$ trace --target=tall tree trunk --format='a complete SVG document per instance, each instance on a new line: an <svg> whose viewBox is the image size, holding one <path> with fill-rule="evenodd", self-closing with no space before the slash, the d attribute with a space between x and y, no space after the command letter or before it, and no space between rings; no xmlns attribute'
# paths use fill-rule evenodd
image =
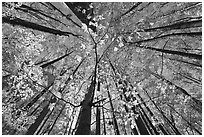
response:
<svg viewBox="0 0 204 137"><path fill-rule="evenodd" d="M76 114L76 110L75 109L74 114L72 117L72 118L68 132L68 135L73 135L74 129L71 133L73 123L74 121L74 115ZM79 122L77 120L76 125L79 125L77 123Z"/></svg>
<svg viewBox="0 0 204 137"><path fill-rule="evenodd" d="M159 134L156 129L147 115L139 103L139 107L144 116L144 120L146 120L146 122L145 122L147 126L147 127L151 134L154 134L159 135ZM150 128L151 126L151 130ZM152 130L153 130L153 131L152 132Z"/></svg>
<svg viewBox="0 0 204 137"><path fill-rule="evenodd" d="M96 135L100 135L100 109L97 105L96 110Z"/></svg>
<svg viewBox="0 0 204 137"><path fill-rule="evenodd" d="M64 135L66 135L67 131L71 118L72 117L73 117L75 110L75 108L73 108L72 112L69 117L65 128Z"/></svg>
<svg viewBox="0 0 204 137"><path fill-rule="evenodd" d="M178 74L185 78L199 85L202 85L202 81L199 80L191 76L190 76L183 74L180 73Z"/></svg>
<svg viewBox="0 0 204 137"><path fill-rule="evenodd" d="M150 134L147 129L147 128L144 123L143 119L141 117L141 112L139 115L135 120L137 126L139 130L140 135L150 135Z"/></svg>
<svg viewBox="0 0 204 137"><path fill-rule="evenodd" d="M158 126L160 130L161 130L164 135L169 135L169 133L164 129L163 125L159 124Z"/></svg>
<svg viewBox="0 0 204 137"><path fill-rule="evenodd" d="M33 8L23 4L19 7L15 7L15 9L25 11L23 12L28 12L29 11L34 13L39 14L45 17L60 23L66 26L67 27L69 26L59 20L48 15L44 13L43 12L43 11L36 9Z"/></svg>
<svg viewBox="0 0 204 137"><path fill-rule="evenodd" d="M38 103L38 106L33 110L31 110L32 112L29 111L28 114L28 116L34 115L36 112L40 107L40 105L41 107L44 102L45 102L45 98L42 102L41 101L39 105Z"/></svg>
<svg viewBox="0 0 204 137"><path fill-rule="evenodd" d="M202 36L202 32L193 32L189 33L173 33L160 36L159 36L153 38L141 40L133 42L128 42L124 39L122 40L126 43L131 44L131 46L135 46L132 44L141 44L142 43L154 41L162 38L165 38L179 36L188 36L192 37L197 36Z"/></svg>
<svg viewBox="0 0 204 137"><path fill-rule="evenodd" d="M159 108L151 98L148 93L144 88L143 91L145 91L146 94L154 105L161 114L166 122L170 125L171 129L173 130L176 135L181 135L181 134L178 130L171 122L165 115L163 111Z"/></svg>
<svg viewBox="0 0 204 137"><path fill-rule="evenodd" d="M50 117L51 114L53 113L56 106L56 103L54 107L51 111L50 111L48 115L41 125L40 129L37 131L36 135L38 135L44 126L47 121Z"/></svg>
<svg viewBox="0 0 204 137"><path fill-rule="evenodd" d="M166 49L162 49L151 47L149 47L136 45L134 46L136 47L144 49L147 49L160 52L169 54L181 56L190 58L195 59L202 60L202 55L200 55L192 53L187 53L179 51L168 50Z"/></svg>
<svg viewBox="0 0 204 137"><path fill-rule="evenodd" d="M119 19L132 11L136 8L141 4L143 3L141 2L137 2L136 4L132 6L129 10L122 14L118 19Z"/></svg>
<svg viewBox="0 0 204 137"><path fill-rule="evenodd" d="M106 123L105 119L104 108L102 107L103 120L103 135L106 135L106 124L105 126Z"/></svg>
<svg viewBox="0 0 204 137"><path fill-rule="evenodd" d="M184 29L189 28L202 27L202 19L196 19L198 20L194 20L185 22L180 22L165 26L152 28L147 29L143 29L143 31L148 32L159 30L166 31L177 29Z"/></svg>
<svg viewBox="0 0 204 137"><path fill-rule="evenodd" d="M49 111L49 102L48 102L41 112L40 114L33 124L29 127L27 132L26 135L33 135L41 123L42 121L45 117Z"/></svg>
<svg viewBox="0 0 204 137"><path fill-rule="evenodd" d="M31 22L24 20L21 19L16 17L15 18L7 17L2 17L2 23L8 23L12 25L15 25L24 27L40 31L49 33L62 36L67 36L71 35L77 37L79 37L79 35L74 34L70 32L66 32L59 30L58 30L44 26Z"/></svg>
<svg viewBox="0 0 204 137"><path fill-rule="evenodd" d="M57 116L52 124L52 125L48 133L48 135L49 135L53 128L59 117L64 109L66 105L67 104L64 104L61 109Z"/></svg>
<svg viewBox="0 0 204 137"><path fill-rule="evenodd" d="M101 134L100 127L100 116L101 118L100 114L101 116L100 112L101 114L100 109L99 107L101 103L99 102L100 103L96 103L98 104L96 108L96 133L94 134L99 135ZM98 80L97 88L97 92L100 92L100 81ZM97 97L98 102L99 101L99 97Z"/></svg>
<svg viewBox="0 0 204 137"><path fill-rule="evenodd" d="M66 15L54 5L50 2L45 2L48 4L55 10L56 10L64 17L68 20L70 21L78 27L81 28L81 26L75 22L68 16Z"/></svg>
<svg viewBox="0 0 204 137"><path fill-rule="evenodd" d="M177 90L179 91L185 95L190 97L198 106L202 111L201 107L202 109L202 102L199 100L193 97L184 89L180 87L168 80L162 76L151 71L150 69L148 70L144 69L147 71L157 78L167 81L167 83L171 84L169 85L173 85L177 88L175 89L179 89Z"/></svg>
<svg viewBox="0 0 204 137"><path fill-rule="evenodd" d="M28 109L40 98L43 94L47 92L48 89L49 91L49 89L53 84L54 83L51 84L41 92L34 97L34 98L23 108Z"/></svg>
<svg viewBox="0 0 204 137"><path fill-rule="evenodd" d="M79 124L78 126L75 134L78 135L89 135L90 133L91 117L91 112L92 102L95 88L96 80L95 81L96 74L92 80L90 87L88 88L88 92L85 96L84 101L82 103L82 110L80 111Z"/></svg>
<svg viewBox="0 0 204 137"><path fill-rule="evenodd" d="M141 102L144 102L143 104L149 113L151 117L154 117L154 115L150 109L146 104L141 96L139 95L141 94L137 94L138 97L140 98ZM148 119L148 121L150 125L154 131L154 132L157 136L159 134L154 126L148 117L146 116ZM161 128L159 129L164 133L162 134L166 134L165 130L162 126L162 130ZM141 110L143 111L145 110ZM137 92L137 91L136 90L136 92ZM141 106L140 105L140 107L141 107ZM144 113L145 112L143 112L143 113ZM164 131L165 132L163 132L163 131Z"/></svg>
<svg viewBox="0 0 204 137"><path fill-rule="evenodd" d="M195 127L194 125L193 125L187 120L182 116L184 115L182 115L171 106L172 105L167 104L170 108L176 112L179 116L181 116L184 121L192 128L199 134L202 135L202 133L196 128Z"/></svg>
<svg viewBox="0 0 204 137"><path fill-rule="evenodd" d="M40 67L44 68L52 64L53 64L58 61L66 57L72 53L74 52L72 50L71 52L60 57L51 61L44 64L40 65Z"/></svg>
<svg viewBox="0 0 204 137"><path fill-rule="evenodd" d="M171 58L163 56L166 58L170 60L172 60L180 62L191 65L202 68L202 65L200 64L193 63L183 60L175 58Z"/></svg>
<svg viewBox="0 0 204 137"><path fill-rule="evenodd" d="M107 90L109 100L111 108L113 120L114 130L116 135L120 135L120 134L117 122L114 111L114 107L113 106L112 101L109 90Z"/></svg>

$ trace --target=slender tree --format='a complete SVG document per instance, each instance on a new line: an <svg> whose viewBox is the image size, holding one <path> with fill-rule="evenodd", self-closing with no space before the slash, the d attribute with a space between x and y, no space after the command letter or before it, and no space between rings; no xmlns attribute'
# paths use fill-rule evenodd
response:
<svg viewBox="0 0 204 137"><path fill-rule="evenodd" d="M176 135L181 135L181 134L178 130L175 125L173 125L171 121L168 119L164 113L156 104L151 98L148 93L144 88L143 90L149 98L154 105L161 114L166 122L170 125L171 129L173 130Z"/></svg>
<svg viewBox="0 0 204 137"><path fill-rule="evenodd" d="M49 111L49 102L46 102L46 104L42 111L41 112L38 117L33 124L29 127L27 133L26 131L26 135L33 135L36 131L43 120Z"/></svg>
<svg viewBox="0 0 204 137"><path fill-rule="evenodd" d="M29 28L35 30L42 31L44 32L53 34L58 35L65 36L69 36L71 35L75 37L79 37L79 35L74 34L70 32L66 32L59 30L58 30L44 26L31 22L24 20L21 19L16 17L15 18L7 17L2 17L2 23L8 23L15 26L15 25L24 27Z"/></svg>
<svg viewBox="0 0 204 137"><path fill-rule="evenodd" d="M175 89L179 89L177 90L179 91L185 95L190 97L198 106L201 110L202 104L202 102L194 97L191 96L186 90L181 87L180 87L168 80L162 76L151 71L152 70L147 70L147 71L157 78L167 81L167 83L171 84L169 85L173 85L177 88Z"/></svg>
<svg viewBox="0 0 204 137"><path fill-rule="evenodd" d="M104 107L102 105L102 109L103 119L103 134L106 135L106 123L104 111Z"/></svg>
<svg viewBox="0 0 204 137"><path fill-rule="evenodd" d="M58 119L64 109L66 105L67 104L63 104L63 105L60 111L56 117L53 123L52 124L52 125L49 131L48 132L48 136L52 130L54 127L54 126Z"/></svg>
<svg viewBox="0 0 204 137"><path fill-rule="evenodd" d="M147 49L160 52L169 54L174 55L176 55L190 58L195 59L202 60L202 55L191 53L187 53L179 51L170 50L157 48L144 46L134 45L136 47L140 48Z"/></svg>
<svg viewBox="0 0 204 137"><path fill-rule="evenodd" d="M96 135L100 135L100 131L101 133L100 128L100 109L97 105L96 110Z"/></svg>
<svg viewBox="0 0 204 137"><path fill-rule="evenodd" d="M123 40L124 42L130 44L129 46L135 46L143 48L142 47L146 48L143 46L139 46L134 44L139 44L149 42L151 42L159 39L171 37L182 36L190 36L188 37L202 36L202 32L191 32L189 33L174 33L158 36L157 36L153 38L141 40L133 42L127 42L124 38Z"/></svg>
<svg viewBox="0 0 204 137"><path fill-rule="evenodd" d="M72 53L74 52L72 50L71 52L60 57L51 61L44 64L40 65L40 67L44 68L57 62L58 61L59 61L68 56Z"/></svg>
<svg viewBox="0 0 204 137"><path fill-rule="evenodd" d="M108 88L107 91L107 92L110 104L112 115L113 120L114 130L116 135L120 135L120 134L117 122L116 117L114 111L114 109L111 97L109 90Z"/></svg>
<svg viewBox="0 0 204 137"><path fill-rule="evenodd" d="M189 28L202 27L202 17L201 19L193 20L188 21L184 22L183 21L169 25L165 26L158 27L146 29L143 29L143 31L148 32L160 30L165 31L177 29L184 29Z"/></svg>
<svg viewBox="0 0 204 137"><path fill-rule="evenodd" d="M93 76L90 87L88 89L88 93L86 93L85 97L82 103L82 110L80 112L79 117L80 115L79 120L79 124L78 126L75 134L78 135L89 135L90 133L91 116L91 110L93 98L95 88L96 80L95 76L97 75Z"/></svg>
<svg viewBox="0 0 204 137"><path fill-rule="evenodd" d="M41 92L36 95L24 108L27 109L29 109L41 96L46 93L53 84L54 83L51 84L47 87Z"/></svg>

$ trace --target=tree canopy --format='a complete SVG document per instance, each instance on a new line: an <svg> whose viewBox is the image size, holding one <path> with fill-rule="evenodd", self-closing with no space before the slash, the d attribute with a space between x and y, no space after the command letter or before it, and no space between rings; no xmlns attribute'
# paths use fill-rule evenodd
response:
<svg viewBox="0 0 204 137"><path fill-rule="evenodd" d="M2 135L9 135L133 135L202 135L202 31L202 2L64 2L2 2Z"/></svg>

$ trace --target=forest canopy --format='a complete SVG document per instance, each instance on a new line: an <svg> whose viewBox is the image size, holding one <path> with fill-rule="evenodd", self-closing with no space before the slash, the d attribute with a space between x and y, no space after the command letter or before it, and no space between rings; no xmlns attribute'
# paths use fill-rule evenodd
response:
<svg viewBox="0 0 204 137"><path fill-rule="evenodd" d="M2 135L9 135L124 135L202 135L202 130L202 8L202 2L2 2Z"/></svg>

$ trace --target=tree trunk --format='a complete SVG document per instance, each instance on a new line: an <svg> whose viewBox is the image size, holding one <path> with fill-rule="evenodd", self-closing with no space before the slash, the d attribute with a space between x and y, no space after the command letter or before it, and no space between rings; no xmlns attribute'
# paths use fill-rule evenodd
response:
<svg viewBox="0 0 204 137"><path fill-rule="evenodd" d="M82 110L80 111L79 124L78 126L75 134L78 135L89 135L90 133L91 117L91 111L92 103L95 87L95 80L92 80L90 87L88 88L88 92L85 96L84 101L82 103Z"/></svg>
<svg viewBox="0 0 204 137"><path fill-rule="evenodd" d="M192 37L197 36L202 36L202 32L193 32L189 33L173 33L160 36L158 36L153 38L141 40L133 42L128 42L124 39L122 40L126 43L131 44L131 46L135 46L132 44L139 44L147 42L155 41L155 40L168 37L183 36L188 36Z"/></svg>
<svg viewBox="0 0 204 137"><path fill-rule="evenodd" d="M15 25L24 27L29 28L31 29L40 31L53 34L55 35L66 36L73 35L71 36L79 37L79 35L74 34L70 32L66 32L59 30L58 30L44 26L31 22L24 20L15 17L14 19L10 17L2 17L2 23L8 23L15 26Z"/></svg>
<svg viewBox="0 0 204 137"><path fill-rule="evenodd" d="M50 116L53 112L55 108L56 104L55 104L54 108L53 108L46 118L41 125L40 129L37 131L36 135L38 135L42 129L49 118Z"/></svg>
<svg viewBox="0 0 204 137"><path fill-rule="evenodd" d="M145 89L142 90L145 91L146 94L154 105L161 114L166 122L170 125L171 129L173 130L176 135L181 135L181 134L178 130L171 122L165 115L163 111L159 108L151 98Z"/></svg>
<svg viewBox="0 0 204 137"><path fill-rule="evenodd" d="M102 107L103 120L103 135L106 135L106 127L105 122L106 124L105 119L104 108Z"/></svg>
<svg viewBox="0 0 204 137"><path fill-rule="evenodd" d="M39 109L41 105L45 102L45 98L42 102L41 101L39 105L38 103L38 105L34 110L33 109L31 113L29 110L28 115L29 116L34 115L36 113L37 109Z"/></svg>
<svg viewBox="0 0 204 137"><path fill-rule="evenodd" d="M45 117L49 111L49 107L48 109L49 105L49 102L48 102L41 112L40 114L33 124L29 127L27 132L26 135L33 135L37 129L39 125L40 125L42 121Z"/></svg>
<svg viewBox="0 0 204 137"><path fill-rule="evenodd" d="M171 106L168 104L167 104L170 108L176 112L179 116L181 116L184 121L192 128L199 134L202 135L202 134L199 130L195 128L195 125L193 125L182 116L184 115L182 115Z"/></svg>
<svg viewBox="0 0 204 137"><path fill-rule="evenodd" d="M185 78L199 85L202 85L202 82L201 81L197 79L192 77L193 76L190 76L183 74L180 73L178 74Z"/></svg>
<svg viewBox="0 0 204 137"><path fill-rule="evenodd" d="M73 108L71 115L69 117L65 128L64 135L66 135L67 131L71 118L72 117L73 117L75 110L75 108Z"/></svg>
<svg viewBox="0 0 204 137"><path fill-rule="evenodd" d="M146 127L142 118L141 117L141 113L137 118L136 120L135 118L135 121L139 130L141 136L142 135L150 135Z"/></svg>
<svg viewBox="0 0 204 137"><path fill-rule="evenodd" d="M170 135L168 133L160 123L158 126L164 135Z"/></svg>
<svg viewBox="0 0 204 137"><path fill-rule="evenodd" d="M184 89L180 87L168 80L162 76L153 72L150 70L145 70L147 71L153 75L157 78L167 81L167 83L171 84L169 85L173 85L177 88L175 89L179 89L177 90L179 91L185 95L191 97L192 100L197 104L199 108L202 108L202 102L199 100L193 97Z"/></svg>
<svg viewBox="0 0 204 137"><path fill-rule="evenodd" d="M50 90L49 89L53 84L54 83L51 84L41 92L38 94L36 94L38 95L34 97L25 107L25 109L29 109L42 95L48 91L46 90Z"/></svg>
<svg viewBox="0 0 204 137"><path fill-rule="evenodd" d="M180 62L191 65L202 68L202 65L200 64L193 63L179 59L175 58L171 58L163 56L166 58L170 60L172 60Z"/></svg>
<svg viewBox="0 0 204 137"><path fill-rule="evenodd" d="M66 27L69 26L65 24L59 20L57 20L57 19L47 15L44 13L43 12L43 11L36 9L33 8L26 5L22 5L19 7L15 7L15 9L24 11L25 12L31 11L37 14L39 14L50 19L60 23L66 26Z"/></svg>
<svg viewBox="0 0 204 137"><path fill-rule="evenodd" d="M74 115L76 114L76 110L75 109L74 114L72 117L72 118L68 132L68 135L73 135L74 129L71 133L73 123L74 121ZM78 122L77 120L76 124L76 126Z"/></svg>
<svg viewBox="0 0 204 137"><path fill-rule="evenodd" d="M169 54L181 56L190 58L195 59L202 60L202 55L200 55L192 53L187 53L179 51L175 51L171 50L161 49L152 47L148 47L144 46L135 45L136 47L144 49L147 49L160 52Z"/></svg>
<svg viewBox="0 0 204 137"><path fill-rule="evenodd" d="M78 27L80 28L82 27L71 19L71 18L64 14L64 13L51 3L50 2L46 2L55 10L56 10L64 17L68 20L70 21Z"/></svg>
<svg viewBox="0 0 204 137"><path fill-rule="evenodd" d="M111 108L113 120L114 130L116 135L120 135L120 134L117 122L114 112L114 108L112 102L112 101L109 90L107 90L109 100Z"/></svg>
<svg viewBox="0 0 204 137"><path fill-rule="evenodd" d="M60 57L51 61L46 63L42 65L39 66L43 68L44 68L52 64L53 64L58 61L66 57L72 53L74 51L71 51L71 52Z"/></svg>
<svg viewBox="0 0 204 137"><path fill-rule="evenodd" d="M141 4L143 3L141 2L137 2L136 4L132 6L129 10L122 14L118 19L119 19L132 11L136 8Z"/></svg>
<svg viewBox="0 0 204 137"><path fill-rule="evenodd" d="M139 107L141 111L143 114L144 115L144 120L146 120L145 124L146 123L148 130L151 132L151 134L156 134L156 135L159 135L159 134L153 124L152 124L151 120L149 118L139 103ZM152 128L150 129L150 127ZM153 129L151 130L151 129ZM153 131L152 130L153 130Z"/></svg>
<svg viewBox="0 0 204 137"><path fill-rule="evenodd" d="M100 109L97 105L96 110L96 135L100 135Z"/></svg>
<svg viewBox="0 0 204 137"><path fill-rule="evenodd" d="M52 125L48 133L48 135L49 135L53 128L59 117L64 109L66 105L67 104L64 104L61 109L57 116L52 124Z"/></svg>
<svg viewBox="0 0 204 137"><path fill-rule="evenodd" d="M152 28L147 29L143 29L143 31L148 32L159 30L166 31L177 29L184 29L189 28L202 27L202 19L196 19L198 20L194 20L186 22L180 22L165 26Z"/></svg>
<svg viewBox="0 0 204 137"><path fill-rule="evenodd" d="M140 95L138 94L137 94L141 101L142 102L143 102L145 103L143 103L145 107L149 113L152 118L154 115L150 109L146 104ZM156 129L155 127L147 116L145 116L149 119L147 119L150 125L154 131L155 134L158 135L159 135L159 134ZM164 129L159 129L162 130ZM145 110L141 110L143 111ZM140 107L141 107L141 106L140 105ZM143 112L143 113L144 113L145 112ZM145 115L146 115L146 114L145 113Z"/></svg>

